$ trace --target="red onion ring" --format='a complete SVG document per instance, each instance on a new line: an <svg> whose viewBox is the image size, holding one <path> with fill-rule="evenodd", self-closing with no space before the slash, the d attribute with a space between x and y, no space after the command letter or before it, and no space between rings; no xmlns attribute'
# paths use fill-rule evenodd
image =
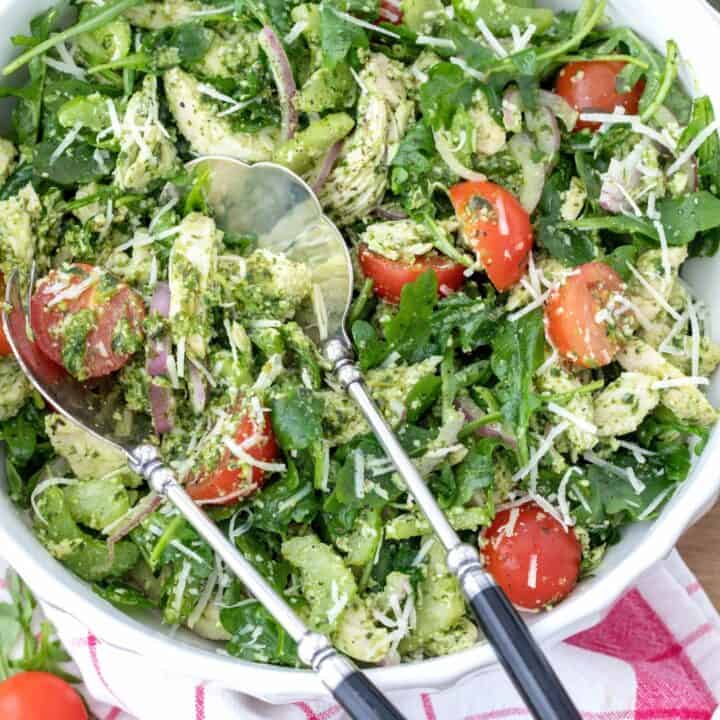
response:
<svg viewBox="0 0 720 720"><path fill-rule="evenodd" d="M398 209L390 209L382 206L378 206L372 211L379 219L390 221L396 221L408 219L408 215L405 211Z"/></svg>
<svg viewBox="0 0 720 720"><path fill-rule="evenodd" d="M157 434L161 435L170 432L174 426L174 419L173 415L174 405L174 399L172 393L168 388L155 383L151 382L149 386L149 397L153 422Z"/></svg>
<svg viewBox="0 0 720 720"><path fill-rule="evenodd" d="M190 401L193 411L199 414L205 409L207 401L207 392L205 380L200 372L191 361L189 369L190 391Z"/></svg>
<svg viewBox="0 0 720 720"><path fill-rule="evenodd" d="M171 299L171 293L169 285L164 282L157 282L150 304L150 310L156 312L164 318L169 318Z"/></svg>
<svg viewBox="0 0 720 720"><path fill-rule="evenodd" d="M297 93L297 89L290 63L281 41L270 26L265 26L259 34L259 43L267 56L279 95L282 116L281 137L283 141L291 139L297 130L299 123L298 114L294 104L294 100Z"/></svg>
<svg viewBox="0 0 720 720"><path fill-rule="evenodd" d="M476 429L474 433L477 437L498 439L504 444L512 448L517 448L517 443L515 438L502 431L497 425L486 425ZM455 402L455 406L460 410L469 422L482 418L484 414L474 401L468 397L462 397Z"/></svg>
<svg viewBox="0 0 720 720"><path fill-rule="evenodd" d="M319 171L311 186L312 190L317 194L321 191L333 169L341 152L344 142L341 140L334 144L326 154Z"/></svg>

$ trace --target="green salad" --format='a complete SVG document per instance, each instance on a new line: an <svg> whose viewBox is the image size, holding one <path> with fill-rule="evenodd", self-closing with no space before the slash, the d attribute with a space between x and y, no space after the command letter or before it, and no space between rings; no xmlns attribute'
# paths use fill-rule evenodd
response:
<svg viewBox="0 0 720 720"><path fill-rule="evenodd" d="M31 21L28 35L12 38L20 53L3 74L29 73L1 90L16 101L8 138L0 140L0 270L5 279L18 268L30 302L31 328L19 344L46 378L69 372L93 391L100 383L125 400L118 427L140 415L151 421L154 442L197 502L306 621L363 664L386 664L447 654L472 646L480 639L441 549L357 408L338 385L299 318L313 316L321 335L326 310L309 268L257 246L257 237L222 233L207 202L208 175L185 167L189 160L209 153L283 164L306 179L347 240L357 269L348 327L370 391L464 541L479 544L489 569L517 606L533 612L554 605L595 569L629 523L654 519L687 476L718 416L703 391L720 360L720 348L705 333L707 310L679 275L685 259L711 257L720 243L720 138L710 98L688 96L677 79L681 61L672 39L662 53L626 27L609 24L604 0L584 0L576 12L554 12L527 0L325 0L313 4L279 0L77 0L61 3ZM248 661L298 665L295 644L173 508L161 502L127 466L124 457L54 413L31 389L0 335L0 431L11 498L30 513L36 535L52 555L118 607L151 609Z"/></svg>

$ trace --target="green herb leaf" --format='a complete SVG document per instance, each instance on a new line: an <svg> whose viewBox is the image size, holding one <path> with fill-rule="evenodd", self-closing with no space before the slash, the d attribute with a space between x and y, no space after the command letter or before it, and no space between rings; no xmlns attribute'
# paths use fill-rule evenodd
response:
<svg viewBox="0 0 720 720"><path fill-rule="evenodd" d="M424 116L434 129L449 128L455 114L459 108L468 107L471 103L473 95L478 87L477 81L469 78L463 70L457 66L450 63L442 62L433 66L428 73L428 80L422 84L420 91L420 105Z"/></svg>
<svg viewBox="0 0 720 720"><path fill-rule="evenodd" d="M302 386L296 386L284 394L273 399L271 405L271 415L273 430L278 441L284 451L301 450L306 449L314 442L322 438L322 404L312 391Z"/></svg>

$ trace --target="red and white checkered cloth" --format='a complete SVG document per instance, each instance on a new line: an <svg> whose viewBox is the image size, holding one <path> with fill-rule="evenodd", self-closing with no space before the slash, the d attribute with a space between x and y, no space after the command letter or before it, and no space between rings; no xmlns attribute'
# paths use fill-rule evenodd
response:
<svg viewBox="0 0 720 720"><path fill-rule="evenodd" d="M676 552L646 574L613 608L603 622L548 650L550 659L587 720L712 720L720 720L720 618L702 589ZM99 720L341 720L342 712L332 700L299 702L277 707L224 689L198 677L181 677L158 670L157 666L105 644L80 623L47 609L47 617L56 624L60 638L72 655L85 680L88 699ZM530 717L501 671L484 672L447 691L394 693L392 698L410 720L498 720Z"/></svg>

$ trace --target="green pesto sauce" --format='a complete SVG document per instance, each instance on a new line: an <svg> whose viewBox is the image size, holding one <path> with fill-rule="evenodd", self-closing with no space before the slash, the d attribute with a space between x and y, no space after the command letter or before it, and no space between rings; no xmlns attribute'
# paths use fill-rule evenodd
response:
<svg viewBox="0 0 720 720"><path fill-rule="evenodd" d="M91 309L82 309L75 313L69 314L64 321L61 332L62 338L62 363L69 373L80 380L87 379L88 375L85 361L88 335L95 326L95 315Z"/></svg>
<svg viewBox="0 0 720 720"><path fill-rule="evenodd" d="M118 355L131 355L138 351L142 346L143 342L142 334L131 324L129 320L125 317L118 322L113 331L112 340L112 351Z"/></svg>

